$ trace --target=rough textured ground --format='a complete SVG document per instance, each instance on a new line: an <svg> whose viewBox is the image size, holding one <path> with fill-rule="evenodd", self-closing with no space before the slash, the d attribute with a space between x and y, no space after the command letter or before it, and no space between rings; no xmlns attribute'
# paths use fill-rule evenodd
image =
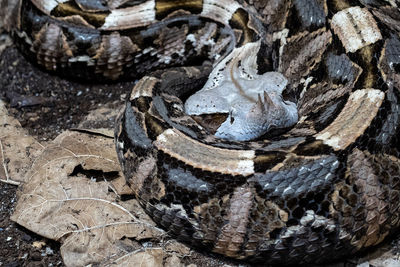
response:
<svg viewBox="0 0 400 267"><path fill-rule="evenodd" d="M85 84L65 80L41 71L26 61L13 46L1 51L2 42L0 37L0 98L8 104L9 113L17 118L28 131L42 143L51 140L66 129L77 127L81 120L88 112L106 104L117 107L121 105L133 84L129 82L110 84ZM17 225L9 219L15 206L17 186L0 183L0 266L63 266L58 244L40 237ZM373 250L372 254L364 253L361 257L378 258L367 262L362 258L356 258L332 265L336 267L341 266L356 266L358 263L360 267L377 266L398 266L394 260L399 253L397 241L390 241L377 250ZM225 261L218 257L205 256L196 252L189 257L181 260L185 265L194 264L198 266L248 266L248 265L235 262Z"/></svg>
<svg viewBox="0 0 400 267"><path fill-rule="evenodd" d="M52 242L22 228L17 225L10 220L10 216L14 210L16 199L15 195L17 187L12 185L8 185L4 183L0 183L0 266L16 267L17 266L63 266L62 259L60 253L58 252L59 246L56 242Z"/></svg>
<svg viewBox="0 0 400 267"><path fill-rule="evenodd" d="M9 105L9 113L20 120L22 127L29 129L30 134L39 137L39 141L51 140L65 129L77 127L82 118L87 114L89 110L97 108L107 103L115 103L116 107L122 103L126 94L132 87L133 83L128 82L111 84L85 84L64 80L39 70L27 62L18 52L15 48L11 47L5 50L2 55L0 61L0 88L1 96Z"/></svg>

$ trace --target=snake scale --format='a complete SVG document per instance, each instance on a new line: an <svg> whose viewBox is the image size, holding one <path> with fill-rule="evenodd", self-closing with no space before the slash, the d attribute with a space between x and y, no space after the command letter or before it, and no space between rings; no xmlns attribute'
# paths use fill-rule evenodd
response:
<svg viewBox="0 0 400 267"><path fill-rule="evenodd" d="M172 235L186 243L234 258L269 264L316 263L339 258L376 245L396 231L400 224L400 22L399 2L392 0L143 0L2 0L0 15L22 53L45 69L67 77L100 81L141 78L135 85L116 123L115 136L117 153L126 179L148 214ZM207 83L215 87L233 84L232 88L247 91L240 83L240 79L262 87L264 83L258 81L268 72L285 78L285 89L276 99L296 106L298 117L294 125L275 128L252 140L240 141L219 138L214 135L221 122L229 118L232 126L235 120L229 112L189 116L184 109L184 102ZM254 107L266 113L264 104L268 102L269 115L274 115L270 108L277 106L267 94L259 94ZM215 97L206 97L204 101L212 101Z"/></svg>

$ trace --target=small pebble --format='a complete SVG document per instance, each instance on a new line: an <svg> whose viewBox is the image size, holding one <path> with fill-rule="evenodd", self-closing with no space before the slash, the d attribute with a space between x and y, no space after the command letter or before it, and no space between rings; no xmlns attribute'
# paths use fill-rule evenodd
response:
<svg viewBox="0 0 400 267"><path fill-rule="evenodd" d="M21 237L23 241L31 241L32 237L31 236L27 234L23 234L23 236Z"/></svg>
<svg viewBox="0 0 400 267"><path fill-rule="evenodd" d="M24 255L20 258L22 259L26 259L28 255L28 253L24 253Z"/></svg>
<svg viewBox="0 0 400 267"><path fill-rule="evenodd" d="M152 242L146 242L142 244L144 248L151 248L152 246Z"/></svg>
<svg viewBox="0 0 400 267"><path fill-rule="evenodd" d="M49 255L53 255L54 253L54 252L50 247L46 247L46 254Z"/></svg>
<svg viewBox="0 0 400 267"><path fill-rule="evenodd" d="M42 258L40 253L38 252L34 252L32 253L30 258L35 261L40 261L41 259Z"/></svg>

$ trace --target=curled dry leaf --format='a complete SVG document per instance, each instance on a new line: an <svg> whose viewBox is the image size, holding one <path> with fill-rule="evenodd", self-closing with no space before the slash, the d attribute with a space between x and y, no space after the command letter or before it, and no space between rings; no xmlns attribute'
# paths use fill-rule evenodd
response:
<svg viewBox="0 0 400 267"><path fill-rule="evenodd" d="M116 117L118 113L123 107L118 103L111 103L99 108L93 110L89 112L87 116L83 119L81 123L79 123L78 128L107 136L109 136L113 138L114 134L114 125Z"/></svg>
<svg viewBox="0 0 400 267"><path fill-rule="evenodd" d="M144 251L137 250L127 254L125 256L118 259L107 265L108 266L132 266L149 267L153 267L164 266L163 263L163 250L160 248L150 248L152 249L147 249ZM173 266L176 267L180 267L178 266Z"/></svg>
<svg viewBox="0 0 400 267"><path fill-rule="evenodd" d="M11 219L38 234L61 242L61 252L66 266L82 266L96 263L102 265L107 265L118 261L129 263L141 259L145 262L154 262L153 266L157 266L156 262L162 262L157 250L137 250L142 247L136 242L145 239L158 240L164 233L156 227L140 208L136 200L132 199L125 201L120 200L120 192L128 192L121 181L123 179L114 148L113 139L101 136L75 132L65 132L56 138L43 152L36 160L26 175L26 181L20 193L16 209Z"/></svg>
<svg viewBox="0 0 400 267"><path fill-rule="evenodd" d="M9 115L3 101L0 100L0 182L4 182L17 185L24 181L25 174L31 166L34 159L43 151L44 147L32 137L28 135L17 120Z"/></svg>
<svg viewBox="0 0 400 267"><path fill-rule="evenodd" d="M191 252L190 248L186 246L186 245L176 241L177 240L168 240L170 241L166 242L164 247L166 252L172 253L176 253L180 256L189 256Z"/></svg>
<svg viewBox="0 0 400 267"><path fill-rule="evenodd" d="M170 240L165 243L164 247L164 251L168 253L168 257L165 260L164 266L167 267L180 267L186 266L181 262L180 258L185 257L190 257L192 252L189 247L175 240Z"/></svg>
<svg viewBox="0 0 400 267"><path fill-rule="evenodd" d="M173 256L168 257L165 262L164 266L167 267L184 267L185 265L181 263L180 259L175 255L171 255Z"/></svg>

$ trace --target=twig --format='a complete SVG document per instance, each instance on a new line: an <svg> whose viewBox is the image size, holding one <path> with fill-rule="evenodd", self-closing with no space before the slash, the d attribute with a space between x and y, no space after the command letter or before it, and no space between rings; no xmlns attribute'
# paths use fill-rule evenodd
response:
<svg viewBox="0 0 400 267"><path fill-rule="evenodd" d="M0 179L0 182L7 183L13 185L20 185L20 182L14 181L10 179L9 174L7 169L7 165L5 161L4 152L4 150L3 145L1 139L0 142L0 146L2 161L5 174L6 178L6 180L2 179Z"/></svg>

